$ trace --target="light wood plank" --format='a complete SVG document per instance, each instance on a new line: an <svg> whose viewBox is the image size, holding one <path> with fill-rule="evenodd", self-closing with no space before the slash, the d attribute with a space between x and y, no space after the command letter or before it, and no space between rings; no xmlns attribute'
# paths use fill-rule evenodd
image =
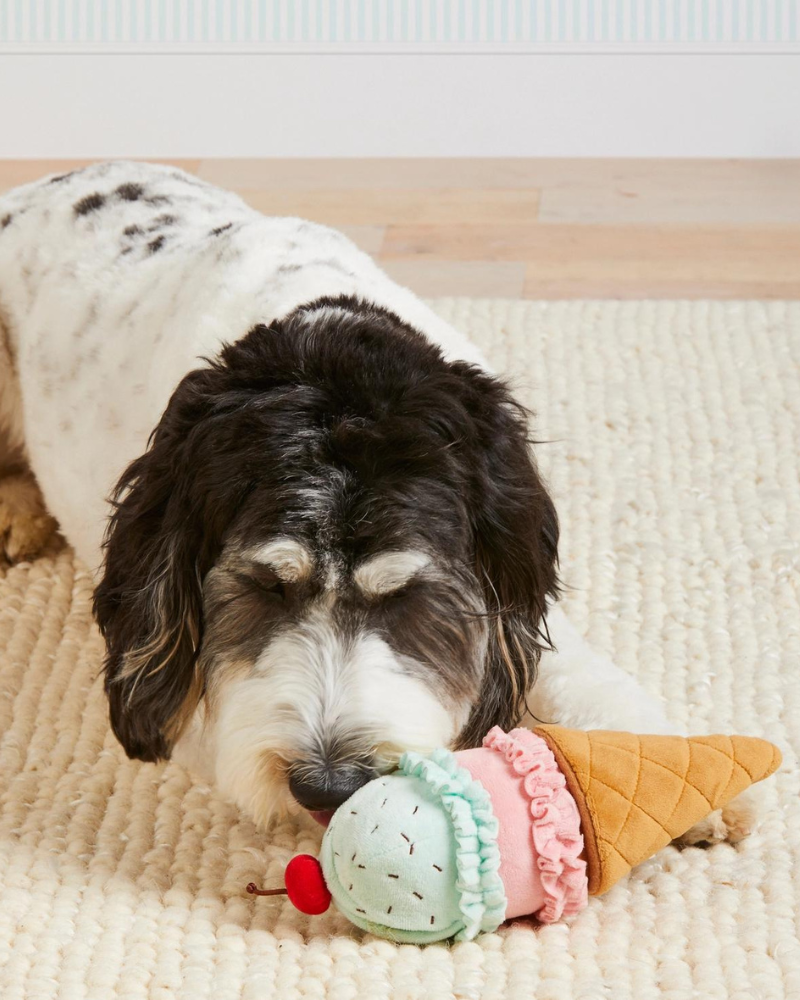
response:
<svg viewBox="0 0 800 1000"><path fill-rule="evenodd" d="M668 280L657 274L631 276L621 275L603 278L590 274L579 277L542 276L533 265L528 265L521 298L533 300L611 299L698 300L733 300L748 299L771 300L796 299L800 296L796 282L757 281Z"/></svg>
<svg viewBox="0 0 800 1000"><path fill-rule="evenodd" d="M367 225L404 224L424 224L534 222L538 214L539 194L537 190L437 188L411 190L405 189L368 189L362 190L266 191L238 190L239 194L252 206L268 215L292 215L334 226L349 224Z"/></svg>
<svg viewBox="0 0 800 1000"><path fill-rule="evenodd" d="M625 191L629 185L648 180L659 188L667 187L677 191L688 184L749 192L757 197L764 184L772 184L777 176L796 175L799 160L637 159L414 158L409 159L204 159L200 165L198 175L223 186L252 191L297 190L399 190L468 188L478 190L545 189L580 188L595 185L601 190L620 184Z"/></svg>
<svg viewBox="0 0 800 1000"><path fill-rule="evenodd" d="M381 249L385 236L385 227L381 226L353 225L341 225L336 228L355 243L361 250L373 255L377 255Z"/></svg>
<svg viewBox="0 0 800 1000"><path fill-rule="evenodd" d="M582 227L552 227L554 238L529 253L525 287L525 297L783 298L800 298L800 228L785 227L728 229L613 227L586 226Z"/></svg>
<svg viewBox="0 0 800 1000"><path fill-rule="evenodd" d="M0 191L32 182L52 173L60 173L81 168L102 161L97 159L29 160L0 159ZM177 167L191 173L197 173L201 160L175 159L177 160L147 160Z"/></svg>
<svg viewBox="0 0 800 1000"><path fill-rule="evenodd" d="M525 264L516 262L438 261L393 260L380 262L382 267L392 279L420 295L428 297L446 296L518 298L522 296L525 277Z"/></svg>
<svg viewBox="0 0 800 1000"><path fill-rule="evenodd" d="M320 189L331 190L418 189L423 188L528 189L541 187L536 177L551 179L560 175L559 163L569 161L485 158L454 159L419 158L415 159L229 159L206 159L201 162L198 175L212 182L239 190L289 190L306 191Z"/></svg>
<svg viewBox="0 0 800 1000"><path fill-rule="evenodd" d="M483 295L543 297L800 297L800 160L739 161L707 160L435 160L165 160L239 192L261 211L314 218L345 231L363 250L377 256L393 277L425 295ZM87 160L0 160L0 190L92 162Z"/></svg>
<svg viewBox="0 0 800 1000"><path fill-rule="evenodd" d="M543 191L539 218L541 222L580 223L584 224L611 223L766 224L800 222L800 160L744 161L631 161L613 165L601 161L575 162L559 178L552 180Z"/></svg>
<svg viewBox="0 0 800 1000"><path fill-rule="evenodd" d="M529 272L551 279L635 279L653 277L668 283L684 282L689 286L701 284L771 283L800 294L800 227L745 227L738 229L723 227L637 226L535 226L416 226L389 226L381 254L382 261L399 258L502 261L523 260L530 264Z"/></svg>

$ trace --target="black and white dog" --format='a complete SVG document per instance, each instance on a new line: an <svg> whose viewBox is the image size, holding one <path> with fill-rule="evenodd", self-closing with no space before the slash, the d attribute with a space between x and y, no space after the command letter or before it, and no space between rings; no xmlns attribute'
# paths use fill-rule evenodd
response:
<svg viewBox="0 0 800 1000"><path fill-rule="evenodd" d="M81 558L98 571L94 611L107 644L106 681L113 729L128 754L149 762L173 756L206 775L261 824L292 797L311 812L330 810L407 748L476 744L493 723L508 727L522 719L527 701L538 718L576 726L670 731L663 712L627 675L588 648L556 607L558 519L529 447L526 416L474 346L337 232L294 218L265 218L234 196L170 167L115 162L45 179L0 197L0 421L6 457L20 455L34 471L44 502L29 474L18 470L0 482L0 551L17 558L32 554L52 527L45 505ZM754 811L741 801L695 829L689 840L735 839L747 832Z"/></svg>

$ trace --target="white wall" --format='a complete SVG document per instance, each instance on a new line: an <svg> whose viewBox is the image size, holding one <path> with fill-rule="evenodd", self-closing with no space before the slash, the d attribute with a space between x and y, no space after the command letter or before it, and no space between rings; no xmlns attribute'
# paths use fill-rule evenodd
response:
<svg viewBox="0 0 800 1000"><path fill-rule="evenodd" d="M581 54L387 54L375 54L55 54L6 53L0 56L0 157L233 156L681 156L752 157L800 156L800 57L788 54Z"/></svg>

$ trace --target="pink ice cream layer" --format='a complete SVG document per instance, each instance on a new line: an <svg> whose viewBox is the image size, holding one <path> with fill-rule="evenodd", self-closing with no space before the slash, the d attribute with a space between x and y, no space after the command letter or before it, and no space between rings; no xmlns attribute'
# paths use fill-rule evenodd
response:
<svg viewBox="0 0 800 1000"><path fill-rule="evenodd" d="M496 726L484 738L483 747L456 753L456 758L489 793L499 825L498 843L501 859L499 870L507 898L506 919L532 914L542 922L553 922L580 911L587 905L588 885L586 862L580 856L584 847L578 808L552 753L545 741L528 730L516 729L507 734Z"/></svg>

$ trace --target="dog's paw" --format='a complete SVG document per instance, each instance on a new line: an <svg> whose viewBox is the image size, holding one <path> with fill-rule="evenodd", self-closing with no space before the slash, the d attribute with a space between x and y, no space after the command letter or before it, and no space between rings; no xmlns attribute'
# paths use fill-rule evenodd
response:
<svg viewBox="0 0 800 1000"><path fill-rule="evenodd" d="M57 523L47 512L39 489L32 475L27 472L8 476L0 481L0 556L13 563L32 558L41 550L57 529Z"/></svg>
<svg viewBox="0 0 800 1000"><path fill-rule="evenodd" d="M699 822L674 842L678 847L699 846L709 846L726 841L734 845L749 836L758 825L759 807L758 789L750 788L735 798L722 809L715 811Z"/></svg>

